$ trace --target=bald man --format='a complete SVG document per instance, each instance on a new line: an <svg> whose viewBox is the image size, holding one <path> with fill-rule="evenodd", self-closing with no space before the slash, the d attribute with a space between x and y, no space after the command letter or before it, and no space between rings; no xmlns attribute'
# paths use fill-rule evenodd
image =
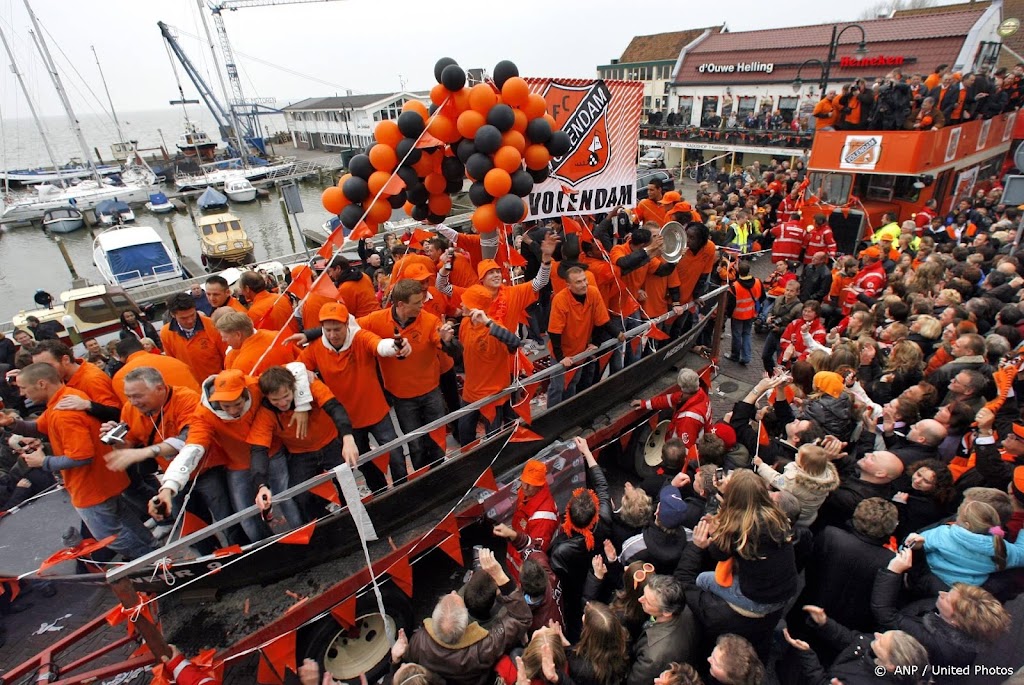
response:
<svg viewBox="0 0 1024 685"><path fill-rule="evenodd" d="M841 485L828 496L821 508L814 528L819 530L827 525L844 527L852 517L854 511L860 502L871 497L879 497L888 502L894 493L893 482L903 474L904 464L897 455L889 451L873 451L867 453L857 462L855 472L843 478Z"/></svg>
<svg viewBox="0 0 1024 685"><path fill-rule="evenodd" d="M902 437L897 433L890 435L885 435L886 446L900 459L905 468L917 461L924 459L938 459L938 447L945 439L947 435L947 430L942 424L933 419L923 419L912 425L906 436Z"/></svg>

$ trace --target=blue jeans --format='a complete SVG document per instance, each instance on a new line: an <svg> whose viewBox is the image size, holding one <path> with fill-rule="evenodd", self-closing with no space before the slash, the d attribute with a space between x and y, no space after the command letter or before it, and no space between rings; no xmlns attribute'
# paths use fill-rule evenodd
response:
<svg viewBox="0 0 1024 685"><path fill-rule="evenodd" d="M784 601L771 604L765 604L753 601L742 594L739 585L739 578L734 576L732 585L728 588L717 584L714 571L701 572L696 579L696 585L701 589L712 593L729 603L747 611L764 616L782 608L788 603Z"/></svg>
<svg viewBox="0 0 1024 685"><path fill-rule="evenodd" d="M353 428L353 437L361 455L371 450L369 438L371 434L379 446L396 439L397 434L389 412L380 421L373 425L361 428ZM390 451L389 465L393 484L398 485L407 478L407 468L403 448L400 446ZM359 468L369 489L374 492L384 490L387 486L385 475L373 462Z"/></svg>
<svg viewBox="0 0 1024 685"><path fill-rule="evenodd" d="M393 405L399 426L404 433L410 433L445 416L445 406L440 390L436 388L425 394L411 398L394 398ZM443 452L428 434L408 442L409 456L414 470L417 470L443 457Z"/></svg>
<svg viewBox="0 0 1024 685"><path fill-rule="evenodd" d="M732 318L731 333L732 340L731 344L732 356L742 363L749 363L751 358L752 350L752 339L753 319L743 320L739 320Z"/></svg>
<svg viewBox="0 0 1024 685"><path fill-rule="evenodd" d="M458 420L456 436L459 443L464 446L476 440L476 433L477 425L482 416L481 412L477 410L463 416ZM495 417L493 421L486 421L485 432L486 437L498 431L505 422L514 420L515 416L508 401L506 401L495 409Z"/></svg>
<svg viewBox="0 0 1024 685"><path fill-rule="evenodd" d="M566 373L562 372L552 377L549 381L547 392L547 408L552 408L594 384L592 377L597 368L597 361L592 359L572 368L575 372L567 385L565 379Z"/></svg>
<svg viewBox="0 0 1024 685"><path fill-rule="evenodd" d="M156 543L141 521L118 495L95 505L76 509L81 518L95 539L100 540L114 534L117 538L109 545L109 549L119 553L127 560L132 560L153 552Z"/></svg>
<svg viewBox="0 0 1024 685"><path fill-rule="evenodd" d="M632 364L640 359L644 349L637 344L635 351L633 346L635 339L631 339L616 346L609 365L611 374L616 373L623 368ZM623 319L623 328L626 331L639 326L643 323L645 319L641 318L642 310L638 310L638 312ZM625 349L623 353L623 346Z"/></svg>
<svg viewBox="0 0 1024 685"><path fill-rule="evenodd" d="M335 438L322 448L311 452L290 454L283 460L286 464L288 481L289 485L297 485L319 474L333 469L342 463L340 439ZM301 517L300 525L320 517L326 512L326 506L320 498L308 491L294 496L294 502L297 506ZM290 519L289 524L296 526Z"/></svg>
<svg viewBox="0 0 1024 685"><path fill-rule="evenodd" d="M235 512L239 512L253 505L255 498L255 491L249 469L241 470L227 471L227 482L230 499ZM255 542L263 539L269 535L270 531L259 516L246 518L241 524L243 530L250 541ZM274 459L270 459L270 479L274 491L273 483ZM295 506L292 501L279 503L282 507L286 505ZM285 468L285 477L287 473Z"/></svg>
<svg viewBox="0 0 1024 685"><path fill-rule="evenodd" d="M172 500L172 520L177 520L187 493L192 492L185 509L202 518L211 517L215 521L230 517L234 512L228 491L224 468L214 468L200 474L195 478L194 486L190 483L185 485ZM232 526L224 532L228 545L244 544L248 541L239 526ZM201 554L209 554L221 546L214 536L195 543L194 547Z"/></svg>

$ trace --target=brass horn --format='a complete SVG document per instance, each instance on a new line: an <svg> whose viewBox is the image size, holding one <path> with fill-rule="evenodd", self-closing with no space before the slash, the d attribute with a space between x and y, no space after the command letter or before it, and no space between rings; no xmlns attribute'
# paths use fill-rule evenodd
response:
<svg viewBox="0 0 1024 685"><path fill-rule="evenodd" d="M672 221L664 224L661 228L661 234L663 239L662 258L666 261L672 263L678 262L682 256L687 246L687 241L685 229L679 222Z"/></svg>

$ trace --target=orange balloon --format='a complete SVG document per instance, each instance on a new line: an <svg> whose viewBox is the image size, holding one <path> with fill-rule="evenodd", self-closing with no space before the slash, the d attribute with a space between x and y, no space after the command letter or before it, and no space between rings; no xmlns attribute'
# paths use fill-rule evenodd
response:
<svg viewBox="0 0 1024 685"><path fill-rule="evenodd" d="M437 84L430 90L430 98L433 103L439 106L450 96L450 92L443 84Z"/></svg>
<svg viewBox="0 0 1024 685"><path fill-rule="evenodd" d="M432 195L431 196L428 201L428 208L431 213L444 216L450 212L452 207L452 200L450 196L444 193Z"/></svg>
<svg viewBox="0 0 1024 685"><path fill-rule="evenodd" d="M485 115L498 101L497 95L491 86L485 83L480 83L475 85L470 89L469 96L469 104L471 108Z"/></svg>
<svg viewBox="0 0 1024 685"><path fill-rule="evenodd" d="M325 189L322 194L322 204L326 211L335 215L340 214L343 209L349 204L349 202L340 188L336 186L332 186Z"/></svg>
<svg viewBox="0 0 1024 685"><path fill-rule="evenodd" d="M502 140L503 146L510 146L516 149L521 154L526 150L526 140L524 135L515 129L511 129L502 135Z"/></svg>
<svg viewBox="0 0 1024 685"><path fill-rule="evenodd" d="M478 129L486 123L486 117L481 113L473 109L469 109L460 114L457 121L457 129L460 135L465 138L472 139L475 135Z"/></svg>
<svg viewBox="0 0 1024 685"><path fill-rule="evenodd" d="M514 121L512 129L520 133L525 134L529 119L523 111L518 109L514 109Z"/></svg>
<svg viewBox="0 0 1024 685"><path fill-rule="evenodd" d="M367 212L366 221L370 224L378 224L388 220L391 215L392 209L387 200L381 198L372 204Z"/></svg>
<svg viewBox="0 0 1024 685"><path fill-rule="evenodd" d="M494 168L487 172L484 178L484 186L488 194L496 198L498 198L506 194L510 191L512 183L510 174L502 168Z"/></svg>
<svg viewBox="0 0 1024 685"><path fill-rule="evenodd" d="M528 83L522 77L513 77L506 80L501 89L501 93L503 102L513 107L522 107L528 103L530 93Z"/></svg>
<svg viewBox="0 0 1024 685"><path fill-rule="evenodd" d="M477 207L472 216L472 224L478 233L493 232L501 223L497 216L496 209L494 203L491 203Z"/></svg>
<svg viewBox="0 0 1024 685"><path fill-rule="evenodd" d="M424 153L421 157L419 161L412 165L412 167L419 177L422 178L433 172L434 168L433 160L429 155Z"/></svg>
<svg viewBox="0 0 1024 685"><path fill-rule="evenodd" d="M545 113L542 118L544 118L549 124L551 128L552 132L560 130L560 126L557 123L554 117L550 113Z"/></svg>
<svg viewBox="0 0 1024 685"><path fill-rule="evenodd" d="M370 199L376 197L378 192L385 186L390 179L391 175L389 172L383 171L375 171L370 176L368 180L369 195Z"/></svg>
<svg viewBox="0 0 1024 685"><path fill-rule="evenodd" d="M416 100L409 100L403 105L402 112L410 111L414 111L420 114L425 122L429 116L428 108L423 103Z"/></svg>
<svg viewBox="0 0 1024 685"><path fill-rule="evenodd" d="M441 174L435 173L431 173L425 177L424 182L425 187L431 195L435 195L443 193L447 184L446 179Z"/></svg>
<svg viewBox="0 0 1024 685"><path fill-rule="evenodd" d="M397 155L394 148L382 143L378 143L371 148L369 154L370 161L374 168L381 171L390 173L395 169L398 163Z"/></svg>
<svg viewBox="0 0 1024 685"><path fill-rule="evenodd" d="M451 94L452 96L456 112L460 114L465 111L471 108L470 101L470 89L465 87Z"/></svg>
<svg viewBox="0 0 1024 685"><path fill-rule="evenodd" d="M374 137L377 142L388 146L394 148L404 137L398 128L396 121L392 120L383 120L377 124L374 130Z"/></svg>
<svg viewBox="0 0 1024 685"><path fill-rule="evenodd" d="M436 138L446 143L450 143L461 138L454 122L446 116L438 114L427 123L427 131Z"/></svg>
<svg viewBox="0 0 1024 685"><path fill-rule="evenodd" d="M543 168L549 163L551 156L546 147L540 144L535 144L527 147L524 156L527 168L533 170L539 170Z"/></svg>
<svg viewBox="0 0 1024 685"><path fill-rule="evenodd" d="M501 169L511 174L520 169L522 162L522 155L516 148L510 145L507 145L500 148L494 153L493 160L496 168Z"/></svg>
<svg viewBox="0 0 1024 685"><path fill-rule="evenodd" d="M403 206L403 209L407 215L411 217L415 205L408 201L406 201Z"/></svg>
<svg viewBox="0 0 1024 685"><path fill-rule="evenodd" d="M527 102L521 106L521 110L525 113L530 120L541 117L546 113L547 105L543 96L535 93L530 93Z"/></svg>
<svg viewBox="0 0 1024 685"><path fill-rule="evenodd" d="M337 187L341 188L347 180L351 178L353 174L345 173L340 177L336 183Z"/></svg>

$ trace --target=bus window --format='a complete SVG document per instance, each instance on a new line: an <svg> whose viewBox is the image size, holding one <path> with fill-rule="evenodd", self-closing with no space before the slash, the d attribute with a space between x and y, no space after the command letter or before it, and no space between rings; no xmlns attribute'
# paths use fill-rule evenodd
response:
<svg viewBox="0 0 1024 685"><path fill-rule="evenodd" d="M836 204L844 204L848 200L852 183L852 174L832 172L811 172L810 181L805 194L805 201L810 201L811 196L815 196L822 202Z"/></svg>

